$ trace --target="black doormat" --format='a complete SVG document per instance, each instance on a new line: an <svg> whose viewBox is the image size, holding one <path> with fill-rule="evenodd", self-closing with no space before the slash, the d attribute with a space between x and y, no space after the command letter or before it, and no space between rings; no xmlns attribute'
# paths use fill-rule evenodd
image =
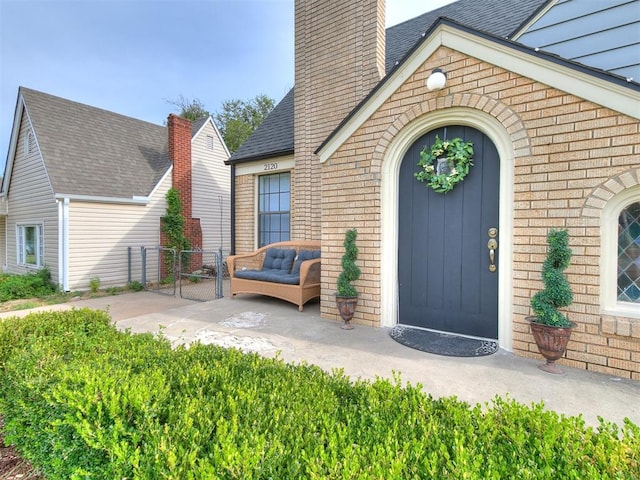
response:
<svg viewBox="0 0 640 480"><path fill-rule="evenodd" d="M430 353L447 356L466 357L484 356L493 354L498 351L499 347L497 341L482 339L477 339L413 328L401 325L398 325L391 329L390 335L393 339L405 346Z"/></svg>

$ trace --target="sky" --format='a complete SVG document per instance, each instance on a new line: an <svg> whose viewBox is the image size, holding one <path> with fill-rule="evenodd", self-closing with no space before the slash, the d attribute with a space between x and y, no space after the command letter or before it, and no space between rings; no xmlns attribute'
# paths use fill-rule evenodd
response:
<svg viewBox="0 0 640 480"><path fill-rule="evenodd" d="M294 0L0 0L0 172L4 172L19 86L26 87L156 124L163 125L169 113L180 113L175 103L183 99L189 103L197 99L211 114L220 111L223 101L234 99L249 100L263 93L278 102L294 84ZM391 26L449 3L454 0L386 0L386 25Z"/></svg>

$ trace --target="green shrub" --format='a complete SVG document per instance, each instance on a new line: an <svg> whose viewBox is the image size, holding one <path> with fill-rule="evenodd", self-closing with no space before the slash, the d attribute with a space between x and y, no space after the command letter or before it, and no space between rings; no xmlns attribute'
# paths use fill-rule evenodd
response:
<svg viewBox="0 0 640 480"><path fill-rule="evenodd" d="M144 290L144 286L141 282L137 281L133 281L129 283L128 282L127 289L132 291L137 292Z"/></svg>
<svg viewBox="0 0 640 480"><path fill-rule="evenodd" d="M90 280L90 290L92 293L96 293L100 290L101 281L99 277L95 277Z"/></svg>
<svg viewBox="0 0 640 480"><path fill-rule="evenodd" d="M342 271L340 273L337 280L337 292L338 296L355 297L359 294L351 282L357 281L361 275L361 271L355 262L358 257L358 249L356 245L357 232L356 228L345 231L345 238L343 244L345 251L342 257L341 262Z"/></svg>
<svg viewBox="0 0 640 480"><path fill-rule="evenodd" d="M568 245L569 241L568 231L551 229L547 236L548 252L542 268L542 278L544 289L538 292L532 297L530 302L538 322L547 325L562 327L571 327L571 322L559 309L570 305L573 301L573 294L564 270L569 266L572 252Z"/></svg>
<svg viewBox="0 0 640 480"><path fill-rule="evenodd" d="M8 274L3 275L0 279L0 301L6 301L25 298L42 297L55 293L58 289L56 285L51 280L51 275L48 269L44 268L34 273L30 273L22 275Z"/></svg>
<svg viewBox="0 0 640 480"><path fill-rule="evenodd" d="M116 331L106 314L85 309L37 314L0 321L0 411L4 417L6 442L14 443L27 459L42 470L48 480L96 478L178 479L231 478L402 479L406 478L531 479L619 479L637 478L640 468L640 428L628 421L621 427L601 421L599 428L586 427L581 417L565 417L545 410L541 404L526 406L509 399L496 398L491 404L471 406L452 397L435 400L422 392L421 386L401 385L400 379L352 382L340 371L328 373L312 365L290 365L281 361L200 344L172 349L168 340Z"/></svg>

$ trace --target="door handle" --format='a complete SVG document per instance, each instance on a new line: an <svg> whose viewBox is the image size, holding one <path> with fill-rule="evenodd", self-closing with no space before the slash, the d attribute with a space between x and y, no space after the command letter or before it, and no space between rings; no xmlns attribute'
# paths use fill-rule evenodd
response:
<svg viewBox="0 0 640 480"><path fill-rule="evenodd" d="M495 262L495 252L498 247L498 243L496 239L498 232L497 228L493 227L489 228L487 233L489 237L489 240L487 244L487 248L489 249L489 258L490 260L489 271L494 273L497 269Z"/></svg>

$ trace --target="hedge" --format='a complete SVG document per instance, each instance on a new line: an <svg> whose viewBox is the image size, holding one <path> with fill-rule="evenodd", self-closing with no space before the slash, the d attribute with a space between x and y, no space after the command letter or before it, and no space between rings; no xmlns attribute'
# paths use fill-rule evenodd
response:
<svg viewBox="0 0 640 480"><path fill-rule="evenodd" d="M407 479L430 478L482 479L619 479L640 478L640 428L627 419L621 427L602 420L597 428L586 426L582 417L565 417L544 409L542 404L523 405L511 399L496 397L490 404L471 406L454 398L435 399L424 393L420 385L402 385L401 380L352 381L340 371L329 373L309 364L294 365L234 350L198 344L173 349L167 340L151 335L116 331L106 313L84 309L42 313L0 321L0 410L5 422L5 441L12 444L49 479L296 479Z"/></svg>

